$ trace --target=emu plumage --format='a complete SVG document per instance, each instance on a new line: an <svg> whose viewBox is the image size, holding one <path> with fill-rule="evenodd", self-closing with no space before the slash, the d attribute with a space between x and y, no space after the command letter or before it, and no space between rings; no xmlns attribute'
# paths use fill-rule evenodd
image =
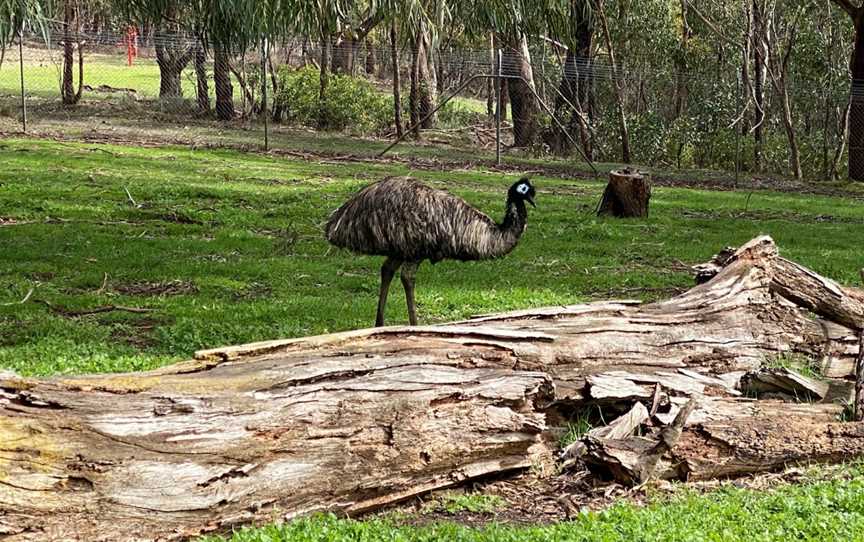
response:
<svg viewBox="0 0 864 542"><path fill-rule="evenodd" d="M527 218L526 201L533 205L534 188L526 177L511 186L508 192L506 212L503 221L499 224L460 198L448 192L431 188L410 177L391 177L366 187L333 212L326 226L326 237L331 244L363 254L387 256L381 271L381 285L376 326L383 326L386 301L390 283L396 271L401 267L401 281L405 289L410 323L416 326L416 314L414 300L414 279L417 267L425 259L435 263L443 259L478 260L501 257L510 252L516 245L525 228Z"/></svg>

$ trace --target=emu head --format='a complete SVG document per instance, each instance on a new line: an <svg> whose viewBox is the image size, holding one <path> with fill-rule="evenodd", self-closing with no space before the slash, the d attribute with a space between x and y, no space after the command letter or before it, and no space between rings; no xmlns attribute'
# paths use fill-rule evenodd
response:
<svg viewBox="0 0 864 542"><path fill-rule="evenodd" d="M508 200L514 202L524 202L526 201L536 208L536 206L533 200L536 193L536 190L527 177L523 177L511 186L508 192Z"/></svg>

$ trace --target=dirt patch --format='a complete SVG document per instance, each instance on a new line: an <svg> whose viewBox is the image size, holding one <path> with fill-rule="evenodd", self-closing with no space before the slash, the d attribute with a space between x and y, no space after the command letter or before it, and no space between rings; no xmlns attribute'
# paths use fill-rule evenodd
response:
<svg viewBox="0 0 864 542"><path fill-rule="evenodd" d="M117 339L139 350L146 350L156 345L157 341L153 336L153 332L157 327L166 325L168 322L163 319L146 318L146 317L125 322L121 325L114 325L114 331L112 335Z"/></svg>
<svg viewBox="0 0 864 542"><path fill-rule="evenodd" d="M247 301L266 298L270 297L272 293L272 287L266 284L257 282L250 282L243 289L235 291L231 295L232 299L236 301Z"/></svg>
<svg viewBox="0 0 864 542"><path fill-rule="evenodd" d="M193 282L177 280L163 282L150 282L144 281L115 286L112 289L116 292L126 295L133 296L168 296L193 294L199 291Z"/></svg>

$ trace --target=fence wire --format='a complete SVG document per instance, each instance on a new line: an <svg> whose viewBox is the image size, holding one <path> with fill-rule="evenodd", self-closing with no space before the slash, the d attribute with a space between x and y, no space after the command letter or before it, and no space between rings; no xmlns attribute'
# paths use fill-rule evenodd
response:
<svg viewBox="0 0 864 542"><path fill-rule="evenodd" d="M514 74L528 77L537 99L528 104L513 87L522 81L509 80L502 83L503 146L507 147L527 138L534 150L601 162L628 161L657 168L706 169L748 174L795 174L795 155L804 176L823 178L843 177L848 150L864 147L864 142L849 138L850 125L864 123L864 84L850 86L849 81L815 82L784 79L782 88L770 79L744 84L739 67L678 66L644 63L613 66L607 57L577 58L548 43L533 45L527 60L521 53L501 54L494 50L461 48L443 44L415 63L410 45L397 46L398 70L393 69L393 47L383 39L332 43L326 48L301 38L225 52L190 35L153 33L143 36L129 30L69 33L55 30L45 35L29 35L4 50L0 67L0 130L20 131L26 119L29 131L185 143L265 144L264 120L271 122L273 146L285 145L292 127L304 126L393 139L397 132L393 109L393 75L399 72L403 130L420 120L438 101L460 90L419 132L428 145L494 151L497 90L494 78L470 79L478 75ZM331 72L324 124L317 94L321 61L329 63ZM427 84L412 89L411 74L428 73Z"/></svg>

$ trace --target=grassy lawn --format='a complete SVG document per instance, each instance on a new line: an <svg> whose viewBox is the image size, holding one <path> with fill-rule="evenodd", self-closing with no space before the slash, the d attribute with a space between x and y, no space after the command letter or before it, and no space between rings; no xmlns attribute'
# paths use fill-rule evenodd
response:
<svg viewBox="0 0 864 542"><path fill-rule="evenodd" d="M29 375L146 369L190 356L196 349L266 339L323 333L371 325L374 315L381 258L357 256L329 247L320 230L329 212L363 185L387 175L411 173L438 187L446 187L497 218L503 213L504 193L515 176L479 171L410 171L406 165L293 160L221 150L157 149L7 139L0 150L0 309L0 365ZM702 262L723 246L739 244L761 233L773 234L784 254L844 283L855 284L864 261L857 244L864 229L864 205L856 200L766 192L743 193L657 188L653 197L651 218L644 221L603 220L592 215L603 184L538 177L538 208L530 213L528 229L517 249L501 261L424 263L417 278L420 323L442 322L485 312L611 298L658 299L692 284L687 265ZM389 303L389 323L405 323L404 297L397 282ZM146 314L115 311L79 316L70 313L108 305L152 309ZM16 305L33 288L28 302Z"/></svg>
<svg viewBox="0 0 864 542"><path fill-rule="evenodd" d="M842 475L821 480L814 479L799 485L785 485L770 491L755 491L728 484L707 494L684 489L667 496L654 497L646 507L622 503L603 511L581 513L575 520L542 526L517 526L496 523L494 513L488 513L489 524L482 528L471 528L452 522L437 522L419 526L405 524L404 518L388 515L365 521L340 520L332 516L320 516L262 528L240 530L228 538L215 537L205 538L201 542L319 542L323 541L404 542L602 542L673 541L759 542L800 541L819 542L864 540L864 468L860 464L849 467Z"/></svg>
<svg viewBox="0 0 864 542"><path fill-rule="evenodd" d="M127 65L125 49L117 47L116 54L86 52L84 60L84 83L94 88L104 85L116 88L133 89L138 99L155 99L159 97L160 73L155 58L138 57L131 67ZM59 100L62 69L62 47L53 51L25 49L25 85L28 97ZM20 96L20 76L17 49L11 50L0 68L0 96ZM191 62L181 76L183 97L194 101L196 94L196 76ZM131 101L122 93L103 93L86 91L85 99ZM242 90L232 74L235 98L242 101ZM76 90L78 85L78 70L76 53L73 77ZM211 100L215 97L212 81L212 64L209 70Z"/></svg>

